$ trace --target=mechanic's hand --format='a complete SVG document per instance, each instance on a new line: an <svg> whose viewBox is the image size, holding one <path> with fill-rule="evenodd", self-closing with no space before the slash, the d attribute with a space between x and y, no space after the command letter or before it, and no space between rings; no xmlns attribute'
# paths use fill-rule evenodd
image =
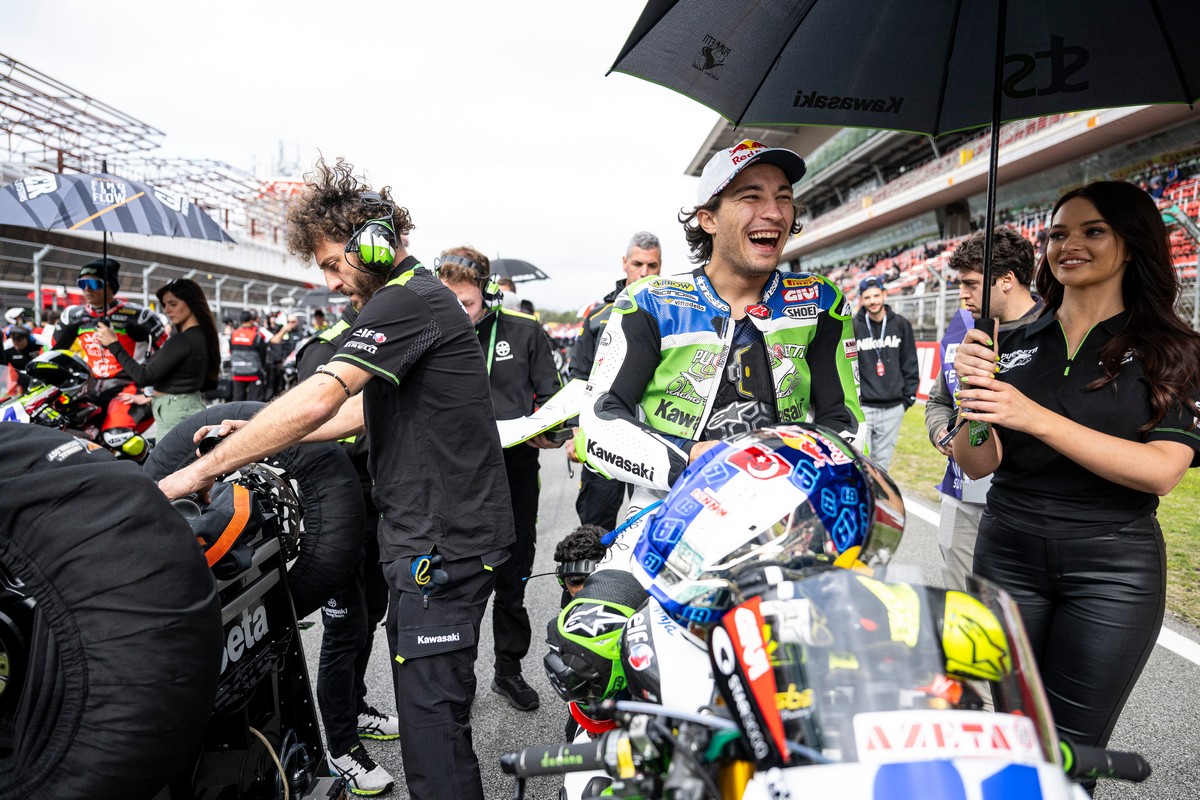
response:
<svg viewBox="0 0 1200 800"><path fill-rule="evenodd" d="M944 445L937 444L948 435L948 428L943 426L939 430L934 438L934 446L940 453L946 456L953 456L953 449L951 445Z"/></svg>
<svg viewBox="0 0 1200 800"><path fill-rule="evenodd" d="M694 443L689 452L689 463L693 463L703 455L706 451L719 444L721 440L709 440Z"/></svg>
<svg viewBox="0 0 1200 800"><path fill-rule="evenodd" d="M248 424L248 420L235 419L231 420L227 419L218 424L201 426L196 432L193 437L193 442L197 444L211 432L215 430L219 436L225 437Z"/></svg>
<svg viewBox="0 0 1200 800"><path fill-rule="evenodd" d="M197 461L192 464L167 476L158 482L159 489L171 500L194 494L198 495L199 502L204 506L210 502L209 491L214 483L215 479L211 477L206 477L201 470L197 468Z"/></svg>
<svg viewBox="0 0 1200 800"><path fill-rule="evenodd" d="M566 441L553 441L544 434L539 434L525 442L530 446L539 449L556 449L562 447Z"/></svg>
<svg viewBox="0 0 1200 800"><path fill-rule="evenodd" d="M102 321L97 323L95 338L101 345L106 347L118 341L118 337L110 326L106 323Z"/></svg>
<svg viewBox="0 0 1200 800"><path fill-rule="evenodd" d="M572 446L567 449L567 460L574 463L582 463L581 458L580 460L572 441ZM573 434L577 436L579 431L578 426L573 429Z"/></svg>

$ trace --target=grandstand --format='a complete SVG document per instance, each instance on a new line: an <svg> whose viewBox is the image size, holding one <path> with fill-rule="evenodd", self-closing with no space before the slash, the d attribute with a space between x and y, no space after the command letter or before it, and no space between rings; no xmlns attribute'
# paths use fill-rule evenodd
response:
<svg viewBox="0 0 1200 800"><path fill-rule="evenodd" d="M187 197L207 212L234 238L237 244L110 233L107 253L122 261L123 293L149 301L156 289L177 277L189 277L201 283L220 316L230 316L234 308L287 305L304 297L316 275L286 253L286 202L297 183L289 180L261 180L229 164L205 158L164 157L159 151L166 133L7 56L0 54L0 186L40 172L69 173L109 172ZM74 287L78 267L102 252L101 234L0 226L0 307L25 306L41 311L79 302ZM40 303L35 301L35 283L45 287Z"/></svg>
<svg viewBox="0 0 1200 800"><path fill-rule="evenodd" d="M804 231L790 242L783 257L791 269L823 273L842 286L853 303L858 280L871 274L884 277L891 307L911 320L918 337L936 341L958 305L957 291L948 285L944 266L954 247L983 221L990 140L987 129L935 138L882 130L817 128L735 128L723 120L716 124L686 170L697 177L711 154L747 137L804 154L810 170L796 191L807 208ZM1172 253L1185 286L1179 311L1199 329L1196 274L1200 211L1200 116L1183 106L1141 106L1073 113L1008 123L1000 130L998 221L1016 228L1039 248L1050 208L1063 191L1096 179L1126 179L1140 184L1157 199L1171 230Z"/></svg>

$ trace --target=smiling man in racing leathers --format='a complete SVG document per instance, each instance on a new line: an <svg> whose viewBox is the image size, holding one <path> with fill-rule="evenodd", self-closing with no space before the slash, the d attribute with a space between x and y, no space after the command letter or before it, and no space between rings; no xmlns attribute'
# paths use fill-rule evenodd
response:
<svg viewBox="0 0 1200 800"><path fill-rule="evenodd" d="M702 173L696 210L680 215L696 267L690 274L646 277L619 294L601 340L587 386L577 450L592 466L610 476L639 486L630 504L631 515L668 489L685 467L720 439L773 424L810 420L852 439L862 419L858 393L857 353L849 306L838 287L820 276L777 270L788 236L800 231L792 187L805 173L805 164L798 154L747 140L712 157Z"/></svg>

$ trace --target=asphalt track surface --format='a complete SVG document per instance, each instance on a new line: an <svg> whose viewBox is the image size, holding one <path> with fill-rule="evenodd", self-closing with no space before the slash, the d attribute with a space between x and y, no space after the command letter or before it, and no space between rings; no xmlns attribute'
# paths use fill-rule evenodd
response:
<svg viewBox="0 0 1200 800"><path fill-rule="evenodd" d="M1104 800L1131 798L1142 800L1193 800L1200 796L1200 654L1200 631L1167 617L1165 639L1185 656L1163 646L1157 646L1118 724L1110 748L1139 751L1151 762L1154 771L1150 779L1139 785L1113 782L1101 783L1095 796ZM512 798L513 782L498 767L499 754L528 745L561 741L567 711L548 684L542 666L545 623L558 613L560 590L552 576L532 580L527 593L527 605L534 628L533 645L524 662L524 677L541 694L542 706L531 714L517 711L491 690L493 641L489 611L484 621L477 667L478 690L473 713L474 742L481 766L485 795L490 800ZM552 571L554 544L578 524L574 508L579 466L574 464L575 478L569 477L563 450L542 452L539 542L534 572ZM936 544L936 510L905 495L909 511L904 541L890 570L889 579L941 586L941 557ZM386 641L382 628L376 636L372 665L368 676L369 700L383 710L393 710L394 704ZM398 780L388 798L407 798L398 742L365 741L370 754ZM526 796L532 800L556 800L560 782L553 778L534 778L528 782ZM320 637L319 613L312 616L318 623L304 633L304 645L314 686Z"/></svg>

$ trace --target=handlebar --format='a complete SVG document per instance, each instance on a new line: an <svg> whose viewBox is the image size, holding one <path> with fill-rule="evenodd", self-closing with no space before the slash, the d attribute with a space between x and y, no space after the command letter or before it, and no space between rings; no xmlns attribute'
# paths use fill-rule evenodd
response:
<svg viewBox="0 0 1200 800"><path fill-rule="evenodd" d="M1096 747L1073 744L1062 739L1060 746L1064 759L1063 764L1065 773L1072 779L1083 780L1106 778L1138 782L1143 781L1151 775L1151 766L1140 754L1129 752L1111 751Z"/></svg>
<svg viewBox="0 0 1200 800"><path fill-rule="evenodd" d="M501 771L519 778L589 771L605 771L607 766L605 751L610 738L615 734L625 735L623 731L613 730L594 740L577 744L539 745L504 754L500 757Z"/></svg>

